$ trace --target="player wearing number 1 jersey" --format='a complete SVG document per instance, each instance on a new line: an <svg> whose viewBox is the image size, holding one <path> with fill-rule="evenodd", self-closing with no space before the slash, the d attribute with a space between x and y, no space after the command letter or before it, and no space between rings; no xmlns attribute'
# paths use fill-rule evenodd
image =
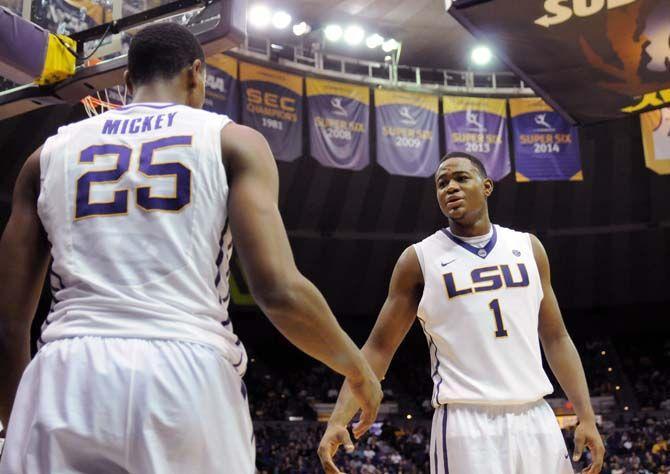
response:
<svg viewBox="0 0 670 474"><path fill-rule="evenodd" d="M319 291L297 271L277 206L277 169L266 142L256 131L231 123L228 117L200 110L204 101L204 52L193 35L184 27L164 22L141 30L130 44L126 81L135 99L131 105L64 127L27 161L15 185L12 213L0 245L0 419L8 428L0 474L85 473L255 473L253 432L242 378L248 360L243 345L233 331L227 308L230 297L228 279L233 240L255 301L290 342L349 378L369 420L374 420L381 396L378 380L355 345L340 328ZM29 363L29 329L47 269L53 296L51 309L43 326L37 356Z"/></svg>
<svg viewBox="0 0 670 474"><path fill-rule="evenodd" d="M394 269L386 302L362 351L379 377L383 377L397 348L416 317L426 334L430 352L434 413L430 449L431 474L573 474L572 467L556 418L543 398L553 390L543 370L540 348L540 341L553 372L575 407L580 423L576 431L574 456L579 457L585 445L591 450L593 462L586 472L593 474L601 471L604 449L596 427L585 378L579 356L565 328L550 281L547 255L537 237L492 224L489 219L487 204L493 185L480 161L468 154L455 152L444 157L435 175L437 200L450 225L404 251ZM319 448L319 456L327 473L339 472L331 460L340 443L353 448L345 427L358 408L345 383ZM370 425L363 421L354 427L354 434L359 437Z"/></svg>

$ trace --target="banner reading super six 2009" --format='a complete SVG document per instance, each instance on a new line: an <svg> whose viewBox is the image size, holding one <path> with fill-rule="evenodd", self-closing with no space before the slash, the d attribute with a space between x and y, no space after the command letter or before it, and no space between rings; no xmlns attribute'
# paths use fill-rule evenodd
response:
<svg viewBox="0 0 670 474"><path fill-rule="evenodd" d="M370 160L369 153L369 87L354 85L331 81L308 78L306 85L309 107L309 120L311 155L324 166L344 169L359 170L367 166Z"/></svg>
<svg viewBox="0 0 670 474"><path fill-rule="evenodd" d="M578 137L576 128L572 126L540 98L509 99L514 141L516 173L517 181L559 180L582 181L582 176Z"/></svg>
<svg viewBox="0 0 670 474"><path fill-rule="evenodd" d="M379 164L391 174L407 176L425 177L430 176L436 171L439 159L438 122L438 98L427 94L423 94L375 89L375 108L376 118L377 160Z"/></svg>
<svg viewBox="0 0 670 474"><path fill-rule="evenodd" d="M243 99L242 116L243 122L259 131L265 136L276 159L282 161L293 161L302 155L302 131L303 109L302 103L303 79L299 76L247 63L240 63L240 78Z"/></svg>

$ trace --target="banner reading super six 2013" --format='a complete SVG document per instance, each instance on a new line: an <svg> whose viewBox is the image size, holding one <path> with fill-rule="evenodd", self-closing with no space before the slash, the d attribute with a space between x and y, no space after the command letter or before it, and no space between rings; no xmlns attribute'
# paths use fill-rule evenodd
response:
<svg viewBox="0 0 670 474"><path fill-rule="evenodd" d="M488 175L495 181L500 180L511 172L507 127L506 100L469 97L443 97L443 108L445 128L446 148L448 152L459 151L474 155L482 160Z"/></svg>
<svg viewBox="0 0 670 474"><path fill-rule="evenodd" d="M344 169L359 170L367 166L370 160L369 153L369 91L367 87L331 81L308 78L306 85L309 107L309 120L311 155L324 166Z"/></svg>
<svg viewBox="0 0 670 474"><path fill-rule="evenodd" d="M560 180L581 181L583 178L581 168L577 130L550 107L541 98L509 99L514 141L516 175L517 181Z"/></svg>
<svg viewBox="0 0 670 474"><path fill-rule="evenodd" d="M375 98L377 153L377 162L391 174L407 176L425 177L433 175L437 168L439 157L438 124L438 98L427 94L423 94L375 89Z"/></svg>
<svg viewBox="0 0 670 474"><path fill-rule="evenodd" d="M303 109L302 103L303 89L303 77L247 63L240 63L240 79L243 97L242 118L243 122L259 131L265 136L276 159L282 161L292 161L302 156L302 131Z"/></svg>

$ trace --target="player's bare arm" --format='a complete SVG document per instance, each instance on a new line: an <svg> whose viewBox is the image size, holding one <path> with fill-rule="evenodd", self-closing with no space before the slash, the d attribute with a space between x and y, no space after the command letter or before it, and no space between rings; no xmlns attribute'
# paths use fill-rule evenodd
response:
<svg viewBox="0 0 670 474"><path fill-rule="evenodd" d="M544 296L540 306L539 325L539 335L545 355L552 371L574 407L579 420L579 424L575 433L575 450L573 457L576 461L581 457L584 447L588 447L592 454L593 462L584 472L588 474L598 474L601 470L605 451L603 443L596 426L595 417L591 404L586 379L581 361L573 342L566 329L551 283L549 262L545 249L535 236L531 236L534 255L540 275Z"/></svg>
<svg viewBox="0 0 670 474"><path fill-rule="evenodd" d="M377 376L380 380L384 378L394 354L415 320L423 286L423 277L415 250L410 246L401 255L393 271L387 297L369 337L363 347L362 352ZM343 445L348 452L354 448L346 427L360 406L352 394L349 384L346 380L342 387L326 430L319 445L318 456L326 473L340 473L332 459L339 446ZM354 427L354 435L358 438L370 428L372 421L362 418Z"/></svg>
<svg viewBox="0 0 670 474"><path fill-rule="evenodd" d="M242 267L252 294L263 311L282 334L300 349L345 376L353 388L357 401L362 404L366 420L374 421L382 395L379 382L353 341L341 329L321 293L297 269L278 207L278 175L275 163L266 140L257 132L247 127L231 124L222 129L222 154L231 180L229 200L230 225Z"/></svg>
<svg viewBox="0 0 670 474"><path fill-rule="evenodd" d="M11 215L0 242L0 332L0 419L6 428L22 372L30 362L30 328L38 303L49 261L49 245L37 213L37 200L39 193L40 163L40 148L28 158L19 175L14 189Z"/></svg>

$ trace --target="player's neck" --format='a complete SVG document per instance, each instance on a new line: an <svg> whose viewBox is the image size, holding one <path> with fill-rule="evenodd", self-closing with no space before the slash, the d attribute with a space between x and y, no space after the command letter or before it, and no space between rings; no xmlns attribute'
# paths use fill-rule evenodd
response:
<svg viewBox="0 0 670 474"><path fill-rule="evenodd" d="M452 220L449 221L449 230L453 235L463 237L475 237L485 235L491 231L492 225L487 214L472 224L461 224Z"/></svg>
<svg viewBox="0 0 670 474"><path fill-rule="evenodd" d="M139 87L133 95L133 103L164 103L187 104L187 95L174 90L161 84L155 85L147 85Z"/></svg>

